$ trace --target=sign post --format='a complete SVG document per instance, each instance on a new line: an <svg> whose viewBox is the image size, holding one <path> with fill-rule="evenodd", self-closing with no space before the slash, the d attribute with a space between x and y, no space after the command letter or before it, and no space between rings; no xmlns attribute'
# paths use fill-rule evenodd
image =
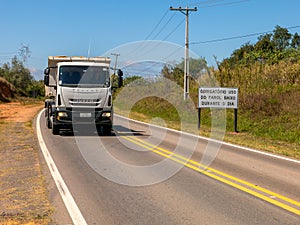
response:
<svg viewBox="0 0 300 225"><path fill-rule="evenodd" d="M234 109L234 130L237 134L238 133L237 126L237 109Z"/></svg>
<svg viewBox="0 0 300 225"><path fill-rule="evenodd" d="M237 126L237 120L238 98L238 88L232 88L210 87L201 87L199 88L198 97L198 129L200 129L200 127L201 121L200 123L201 115L201 108L217 108L234 109L234 131L238 133Z"/></svg>

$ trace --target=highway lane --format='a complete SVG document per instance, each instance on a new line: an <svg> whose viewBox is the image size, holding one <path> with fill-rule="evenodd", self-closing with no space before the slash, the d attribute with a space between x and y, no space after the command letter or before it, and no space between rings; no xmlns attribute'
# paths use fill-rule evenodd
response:
<svg viewBox="0 0 300 225"><path fill-rule="evenodd" d="M87 224L299 224L300 218L299 213L300 192L300 164L228 146L222 145L215 160L206 170L199 170L199 163L203 157L204 150L207 144L207 140L199 140L192 136L180 135L176 132L168 131L127 120L120 117L115 118L115 133L110 136L99 136L91 131L87 132L64 133L58 136L53 136L50 131L44 127L44 118L41 117L41 130L44 141L58 169L70 191ZM71 218L62 216L67 212L59 200L57 191L52 184L51 195L59 208L55 217L59 224L71 223ZM111 158L105 158L109 155L113 156L114 161L107 163ZM175 148L176 154L170 154Z"/></svg>

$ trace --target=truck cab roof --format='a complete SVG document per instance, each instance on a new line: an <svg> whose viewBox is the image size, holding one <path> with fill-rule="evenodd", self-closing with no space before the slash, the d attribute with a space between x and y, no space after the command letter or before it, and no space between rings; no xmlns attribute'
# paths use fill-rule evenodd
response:
<svg viewBox="0 0 300 225"><path fill-rule="evenodd" d="M73 62L61 62L57 63L57 66L102 66L109 67L109 63L105 63L93 62L83 61L85 62L81 62L75 61L77 62L71 61Z"/></svg>
<svg viewBox="0 0 300 225"><path fill-rule="evenodd" d="M101 63L107 65L109 65L111 61L112 60L108 57L99 57L101 56L96 57L92 57L76 56L49 56L48 59L48 66L50 67L54 67L59 63L68 63L73 65L77 63L79 63L76 65L83 65L83 63L86 63L90 65L94 63Z"/></svg>

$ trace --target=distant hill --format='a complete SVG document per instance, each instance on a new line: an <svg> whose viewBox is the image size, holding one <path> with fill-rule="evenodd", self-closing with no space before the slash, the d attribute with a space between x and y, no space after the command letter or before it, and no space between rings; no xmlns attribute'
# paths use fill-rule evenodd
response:
<svg viewBox="0 0 300 225"><path fill-rule="evenodd" d="M0 77L0 102L10 102L10 99L14 97L15 97L16 89L14 86L5 79L2 77Z"/></svg>

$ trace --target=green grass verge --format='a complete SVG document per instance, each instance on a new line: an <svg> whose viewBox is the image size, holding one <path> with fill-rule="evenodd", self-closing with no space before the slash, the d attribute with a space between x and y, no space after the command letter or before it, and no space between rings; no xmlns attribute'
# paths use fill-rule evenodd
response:
<svg viewBox="0 0 300 225"><path fill-rule="evenodd" d="M257 115L255 118L250 112L240 111L238 113L238 133L234 133L234 115L233 110L226 110L226 131L223 140L227 142L278 154L295 158L300 159L300 129L296 128L299 126L299 122L296 118L295 112L283 115L282 114L270 116L266 115ZM154 97L139 100L128 112L128 109L120 108L115 107L115 112L122 115L128 116L131 118L146 122L153 122L153 118L160 118L163 120L167 127L174 129L181 130L181 122L177 110L169 103L161 99ZM203 109L201 113L201 129L196 133L202 136L209 137L211 136L211 124L212 120L211 116L212 112L210 109ZM195 127L197 127L197 121L193 120L194 121L188 121L191 128L191 132L195 134ZM157 122L159 126L159 120Z"/></svg>

